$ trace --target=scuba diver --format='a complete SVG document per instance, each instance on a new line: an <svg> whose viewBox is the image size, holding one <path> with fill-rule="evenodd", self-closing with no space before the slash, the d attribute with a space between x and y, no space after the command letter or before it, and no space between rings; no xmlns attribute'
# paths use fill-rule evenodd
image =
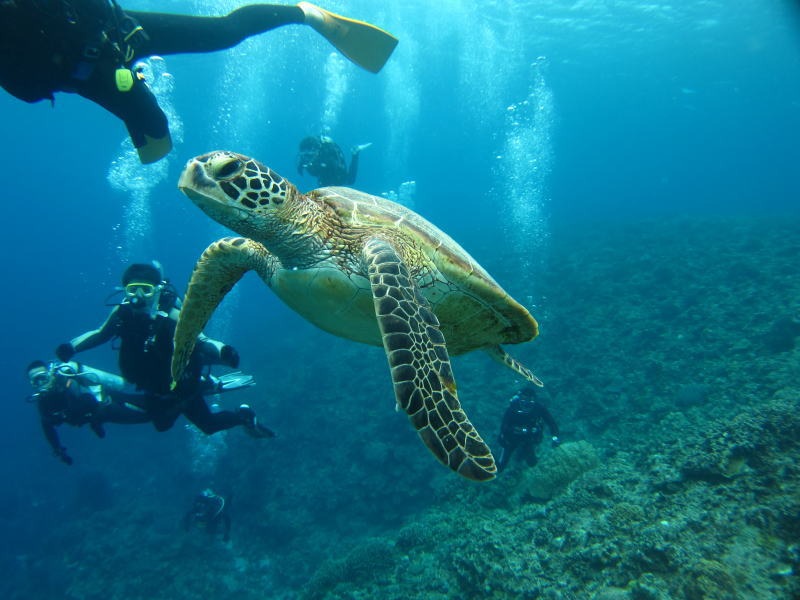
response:
<svg viewBox="0 0 800 600"><path fill-rule="evenodd" d="M230 536L231 520L229 514L229 504L226 499L209 488L205 490L196 496L192 505L183 518L183 528L187 533L193 525L203 529L211 536L216 535L219 525L223 526L223 542L229 542Z"/></svg>
<svg viewBox="0 0 800 600"><path fill-rule="evenodd" d="M351 157L349 169L346 164L343 152L339 146L330 137L323 135L319 136L309 136L301 139L297 161L297 172L302 175L304 169L311 175L317 178L319 186L341 186L352 185L356 179L360 152L370 147L371 143L362 144L351 148Z"/></svg>
<svg viewBox="0 0 800 600"><path fill-rule="evenodd" d="M536 388L530 384L518 391L512 398L502 420L499 441L502 450L497 465L498 474L506 467L515 450L520 449L525 453L526 460L529 466L533 466L538 462L535 449L543 440L544 426L548 426L551 436L551 443L554 448L560 445L558 426L547 408L535 399Z"/></svg>
<svg viewBox="0 0 800 600"><path fill-rule="evenodd" d="M0 85L17 98L32 103L47 99L54 103L54 92L76 93L106 109L124 122L142 163L156 162L168 154L172 147L167 118L146 83L136 62L149 56L212 52L231 48L249 37L289 24L307 24L321 34L339 51L356 64L372 72L379 72L397 45L397 39L375 26L335 14L307 2L301 2L296 5L256 4L241 7L224 16L210 17L123 10L115 0L0 0Z"/></svg>
<svg viewBox="0 0 800 600"><path fill-rule="evenodd" d="M79 427L87 424L100 439L105 437L104 423L134 424L145 423L151 420L144 407L144 395L124 392L125 382L121 377L74 362L53 362L46 364L38 359L27 366L27 374L34 391L27 401L36 402L44 435L52 448L55 456L68 465L73 465L73 460L61 444L56 427L63 424Z"/></svg>
<svg viewBox="0 0 800 600"><path fill-rule="evenodd" d="M173 286L164 278L161 265L154 261L150 263L133 263L123 272L122 283L125 296L122 302L114 307L104 323L98 328L59 345L55 353L60 360L67 362L77 353L96 347L108 341L119 339L119 367L123 378L145 394L145 407L157 431L169 430L181 413L207 435L241 425L253 437L275 437L274 432L259 423L254 410L244 403L235 411L223 410L212 413L202 394L228 390L253 385L252 377L235 373L217 380L202 376L204 368L217 363L236 369L240 360L238 352L232 346L200 334L185 375L173 390L170 366L173 352L173 338L182 302Z"/></svg>

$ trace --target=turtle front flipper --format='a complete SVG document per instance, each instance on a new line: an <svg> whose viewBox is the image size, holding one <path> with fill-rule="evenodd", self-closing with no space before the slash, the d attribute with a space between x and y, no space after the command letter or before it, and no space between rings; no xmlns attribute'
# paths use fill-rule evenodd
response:
<svg viewBox="0 0 800 600"><path fill-rule="evenodd" d="M406 411L421 438L439 461L464 477L475 480L490 480L496 474L496 465L490 450L475 429L460 406L445 341L439 327L439 323L429 304L410 275L408 269L394 247L385 240L373 238L364 245L364 257L372 290L376 315L391 372L397 404Z"/></svg>
<svg viewBox="0 0 800 600"><path fill-rule="evenodd" d="M259 243L249 239L228 237L221 239L208 246L196 263L180 313L174 336L174 349L171 367L173 386L180 380L187 366L199 335L224 297L248 270L255 270L268 285L274 272L277 259L273 256Z"/></svg>

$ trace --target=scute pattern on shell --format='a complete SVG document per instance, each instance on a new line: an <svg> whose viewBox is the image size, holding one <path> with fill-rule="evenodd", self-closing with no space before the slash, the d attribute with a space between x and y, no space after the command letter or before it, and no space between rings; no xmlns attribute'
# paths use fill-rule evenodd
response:
<svg viewBox="0 0 800 600"><path fill-rule="evenodd" d="M193 274L183 314L176 333L176 355L189 356L179 344L190 344L222 298L207 291L230 287L248 270L256 270L265 282L291 308L312 323L333 334L359 342L384 346L397 402L436 458L458 473L473 480L490 480L497 470L490 449L467 418L458 398L449 356L481 349L526 379L541 384L529 370L507 354L500 345L530 341L537 335L537 324L528 311L507 294L487 272L449 236L416 213L396 203L347 188L329 187L302 194L290 183L257 161L235 153L219 152L190 161L181 178L180 188L208 215L245 237L233 241L221 240L208 247Z"/></svg>

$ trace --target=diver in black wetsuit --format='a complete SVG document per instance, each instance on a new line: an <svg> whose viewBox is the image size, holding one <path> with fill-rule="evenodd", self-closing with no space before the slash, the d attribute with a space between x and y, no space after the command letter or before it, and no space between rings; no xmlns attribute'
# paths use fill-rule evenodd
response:
<svg viewBox="0 0 800 600"><path fill-rule="evenodd" d="M76 353L90 349L112 340L119 338L119 365L122 376L145 394L145 408L157 431L165 431L171 428L181 413L207 435L241 425L252 437L274 437L275 433L258 422L254 410L246 404L241 404L237 411L211 411L203 396L207 390L201 372L206 365L221 364L236 368L239 363L239 354L233 347L201 334L185 374L175 389L171 389L171 364L173 349L173 339L181 304L180 299L171 284L164 279L160 263L132 263L122 275L125 297L122 303L114 307L104 323L98 328L59 345L56 349L56 356L63 361L69 361Z"/></svg>
<svg viewBox="0 0 800 600"><path fill-rule="evenodd" d="M548 426L551 436L551 444L556 448L560 443L558 426L547 408L535 400L535 388L527 385L513 396L502 420L499 440L502 450L497 466L498 472L502 471L507 465L514 451L518 449L524 452L526 460L529 466L534 466L538 460L534 449L542 442L544 433L544 426Z"/></svg>
<svg viewBox="0 0 800 600"><path fill-rule="evenodd" d="M210 489L206 489L196 496L192 506L183 518L183 529L188 532L192 526L204 529L211 536L216 535L218 527L222 526L223 540L227 543L230 539L231 519L229 515L229 504L225 498Z"/></svg>
<svg viewBox="0 0 800 600"><path fill-rule="evenodd" d="M67 465L72 465L73 459L67 454L67 450L61 443L56 427L65 424L79 427L88 424L99 438L105 437L104 423L133 424L150 422L150 417L144 409L144 395L123 392L124 380L119 376L72 362L46 364L38 359L27 366L27 374L34 392L28 399L37 404L43 432L55 455Z"/></svg>
<svg viewBox="0 0 800 600"><path fill-rule="evenodd" d="M290 24L308 24L328 39L340 52L367 70L378 73L398 42L394 37L374 26L336 15L307 2L296 5L259 4L244 6L221 18L123 10L115 0L0 0L0 85L16 97L31 103L46 99L53 101L55 92L74 92L98 104L124 121L142 163L152 163L164 157L172 148L167 119L136 67L135 61L149 56L210 52L231 48L248 37Z"/></svg>
<svg viewBox="0 0 800 600"><path fill-rule="evenodd" d="M318 186L344 186L354 184L357 176L360 152L369 147L371 143L363 144L352 148L349 169L346 164L343 152L330 136L306 136L300 143L297 164L298 173L302 175L304 170L318 179Z"/></svg>

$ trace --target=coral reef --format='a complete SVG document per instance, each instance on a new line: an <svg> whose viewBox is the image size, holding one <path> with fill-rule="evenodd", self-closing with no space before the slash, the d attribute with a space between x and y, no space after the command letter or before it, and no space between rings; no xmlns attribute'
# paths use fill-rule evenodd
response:
<svg viewBox="0 0 800 600"><path fill-rule="evenodd" d="M767 350L773 353L787 352L792 350L795 346L797 338L800 337L800 310L795 310L793 315L784 315L775 320L771 326L763 335L762 340Z"/></svg>
<svg viewBox="0 0 800 600"><path fill-rule="evenodd" d="M562 430L560 448L539 448L540 462L533 468L516 461L490 484L467 483L438 466L412 432L403 413L395 413L382 350L345 343L304 326L281 347L262 349L252 362L264 365L257 378L268 383L269 423L280 435L266 444L231 431L217 463L215 486L234 491L232 544L226 545L199 532L184 534L177 525L194 489L207 484L193 470L187 438L143 461L144 447L127 463L128 448L96 483L100 492L93 506L82 483L83 508L42 501L42 548L20 551L13 586L0 589L9 600L32 598L78 600L175 600L198 597L293 600L396 599L699 600L800 598L800 348L794 343L770 342L779 315L789 315L800 294L800 279L786 261L796 249L798 223L675 221L553 233L551 278L541 282L548 301L540 309L541 339L514 352L533 366L551 391L548 404ZM490 444L516 380L481 355L453 360L462 400L473 422ZM303 355L308 370L287 383L284 353ZM18 528L28 505L23 497L10 504ZM502 280L505 255L488 267ZM31 531L19 528L15 539L28 540Z"/></svg>
<svg viewBox="0 0 800 600"><path fill-rule="evenodd" d="M537 500L548 500L565 489L573 481L585 472L599 465L599 459L595 450L592 445L582 440L575 442L562 444L556 451L545 454L534 469L526 471L524 478L520 483L520 490Z"/></svg>

